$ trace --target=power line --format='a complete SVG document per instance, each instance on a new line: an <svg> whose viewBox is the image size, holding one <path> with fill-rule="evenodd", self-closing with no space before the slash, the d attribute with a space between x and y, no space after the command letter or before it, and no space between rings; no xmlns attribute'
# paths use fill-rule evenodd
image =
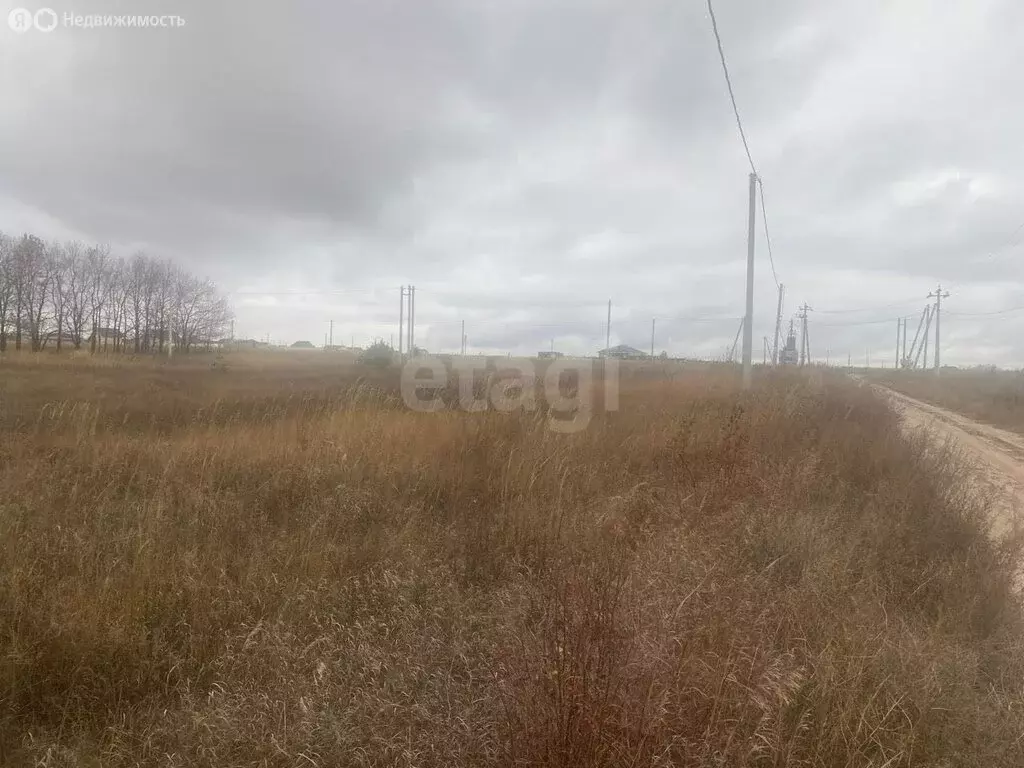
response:
<svg viewBox="0 0 1024 768"><path fill-rule="evenodd" d="M893 308L900 308L918 304L909 300L901 302L883 305L878 305L870 307L830 310L817 310L822 314L836 314L853 313L869 311L876 311Z"/></svg>
<svg viewBox="0 0 1024 768"><path fill-rule="evenodd" d="M884 324L890 323L893 318L889 317L889 318L869 320L838 323L817 323L817 327L850 327L867 325Z"/></svg>
<svg viewBox="0 0 1024 768"><path fill-rule="evenodd" d="M1006 255L1004 254L1021 243L1017 237L1024 229L1024 223L1021 223L1013 232L1005 243L987 255L982 259L994 260L997 256Z"/></svg>
<svg viewBox="0 0 1024 768"><path fill-rule="evenodd" d="M723 47L718 29L717 22L711 0L707 0L707 5L712 24L712 28L714 33L727 87L739 132L751 170L757 176L757 172L743 127L734 93Z"/></svg>
<svg viewBox="0 0 1024 768"><path fill-rule="evenodd" d="M775 265L766 209L763 182L754 163L747 138L739 111L716 18L714 11L712 0L707 0L707 6L727 88L738 130L751 171L757 181L758 185L762 217L769 258L770 267L774 283L778 289L780 285Z"/></svg>
<svg viewBox="0 0 1024 768"><path fill-rule="evenodd" d="M778 289L780 285L776 272L773 255L772 245L769 230L765 204L763 185L761 178L757 176L760 197L761 207L764 229L772 275L777 288Z"/></svg>
<svg viewBox="0 0 1024 768"><path fill-rule="evenodd" d="M388 287L386 288L361 288L345 289L323 290L300 290L278 291L261 291L245 290L229 291L227 295L244 296L295 296L318 295L353 294L380 293L393 290L395 289Z"/></svg>
<svg viewBox="0 0 1024 768"><path fill-rule="evenodd" d="M1001 310L986 312L975 313L955 312L947 310L945 314L962 317L981 317L1002 315L1024 310L1024 306L1019 306Z"/></svg>

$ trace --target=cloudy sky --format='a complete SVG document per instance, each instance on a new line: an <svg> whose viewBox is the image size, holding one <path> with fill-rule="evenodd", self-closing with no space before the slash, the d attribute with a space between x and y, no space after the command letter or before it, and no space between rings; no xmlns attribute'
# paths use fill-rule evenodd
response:
<svg viewBox="0 0 1024 768"><path fill-rule="evenodd" d="M0 30L0 231L107 243L124 256L138 250L179 260L231 292L239 336L322 342L333 318L336 344L396 334L400 284L417 285L417 342L431 350L456 350L463 320L471 349L530 352L549 347L588 354L604 345L607 300L613 301L612 340L647 349L656 317L655 347L676 354L718 356L731 345L743 312L748 166L732 113L705 2L701 0L343 0L328 2L51 0L61 23L53 32ZM936 3L931 0L719 0L716 13L751 151L764 185L776 271L787 290L786 319L802 301L811 305L811 341L815 357L893 362L897 316L916 317L939 281L953 293L943 306L944 363L1024 365L1024 286L1017 265L1024 256L1023 4L1015 0ZM774 327L776 291L759 216L756 259L755 358ZM63 24L64 15L178 14L184 27L87 29ZM2 19L16 6L38 11L40 3L1 1Z"/></svg>

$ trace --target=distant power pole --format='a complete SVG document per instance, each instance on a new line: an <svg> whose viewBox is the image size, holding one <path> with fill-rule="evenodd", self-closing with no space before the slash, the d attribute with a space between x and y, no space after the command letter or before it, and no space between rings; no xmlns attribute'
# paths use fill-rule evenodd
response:
<svg viewBox="0 0 1024 768"><path fill-rule="evenodd" d="M802 366L810 363L810 350L808 320L808 312L813 311L813 309L805 303L800 308L798 316L801 321L801 341L800 364Z"/></svg>
<svg viewBox="0 0 1024 768"><path fill-rule="evenodd" d="M923 358L922 369L928 369L928 346L931 324L934 314L934 307L930 304L926 309L925 326L923 340Z"/></svg>
<svg viewBox="0 0 1024 768"><path fill-rule="evenodd" d="M651 337L651 348L650 355L652 359L655 354L655 336L656 318L652 318Z"/></svg>
<svg viewBox="0 0 1024 768"><path fill-rule="evenodd" d="M333 318L330 322L329 341L329 345L333 347L333 325L334 323Z"/></svg>
<svg viewBox="0 0 1024 768"><path fill-rule="evenodd" d="M744 389L749 389L752 383L753 308L754 272L754 249L756 218L756 195L757 175L752 172L749 176L749 203L746 290L745 319L743 330L743 349L742 354L743 368L742 381Z"/></svg>
<svg viewBox="0 0 1024 768"><path fill-rule="evenodd" d="M774 341L772 349L772 364L776 366L779 362L778 355L779 339L780 341L784 296L784 285L780 284L778 288L778 302Z"/></svg>
<svg viewBox="0 0 1024 768"><path fill-rule="evenodd" d="M411 355L415 355L415 294L416 290L415 286L410 286L409 329L410 333L409 348L409 352Z"/></svg>
<svg viewBox="0 0 1024 768"><path fill-rule="evenodd" d="M609 298L608 305L607 313L606 332L606 350L610 349L610 328L611 324L612 302Z"/></svg>
<svg viewBox="0 0 1024 768"><path fill-rule="evenodd" d="M460 353L463 357L465 354L465 340L466 336L465 331L465 320L462 320L461 327L461 342Z"/></svg>
<svg viewBox="0 0 1024 768"><path fill-rule="evenodd" d="M406 290L405 286L401 286L400 291L401 295L400 300L399 337L399 342L398 351L400 356L404 361L404 354L403 333L405 329L404 315L406 296Z"/></svg>
<svg viewBox="0 0 1024 768"><path fill-rule="evenodd" d="M943 293L940 283L937 288L936 292L928 294L928 298L936 298L934 317L935 315L935 372L937 376L940 375L940 370L941 366L940 359L940 330L941 302L943 298L947 298L951 295L948 291Z"/></svg>

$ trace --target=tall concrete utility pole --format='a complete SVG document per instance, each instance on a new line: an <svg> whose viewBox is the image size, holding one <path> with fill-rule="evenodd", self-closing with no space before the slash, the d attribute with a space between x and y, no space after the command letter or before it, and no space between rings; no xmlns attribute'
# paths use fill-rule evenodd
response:
<svg viewBox="0 0 1024 768"><path fill-rule="evenodd" d="M333 326L334 322L332 318L330 321L329 344L332 348L333 346Z"/></svg>
<svg viewBox="0 0 1024 768"><path fill-rule="evenodd" d="M935 293L930 293L928 298L936 298L934 315L935 317L935 372L937 376L940 375L941 366L940 357L940 330L941 308L941 302L943 298L948 298L950 295L948 291L943 293L940 283Z"/></svg>
<svg viewBox="0 0 1024 768"><path fill-rule="evenodd" d="M934 314L934 308L930 304L926 309L926 316L924 333L923 338L923 356L922 369L928 369L928 349L930 332L932 319Z"/></svg>
<svg viewBox="0 0 1024 768"><path fill-rule="evenodd" d="M922 331L925 327L925 322L931 310L931 305L929 304L924 309L919 320L919 324L908 357L908 367L912 368L916 368L920 359L921 351L921 347L918 346Z"/></svg>
<svg viewBox="0 0 1024 768"><path fill-rule="evenodd" d="M403 334L405 330L404 315L406 296L406 290L405 286L401 286L400 290L401 294L400 301L399 338L399 343L398 350L400 357L404 363L404 351Z"/></svg>
<svg viewBox="0 0 1024 768"><path fill-rule="evenodd" d="M650 357L654 359L655 351L655 336L656 318L652 318L651 337Z"/></svg>
<svg viewBox="0 0 1024 768"><path fill-rule="evenodd" d="M810 348L809 341L808 312L814 310L805 303L800 307L800 311L798 315L801 321L801 342L800 365L803 366L810 363Z"/></svg>
<svg viewBox="0 0 1024 768"><path fill-rule="evenodd" d="M749 176L749 202L747 264L745 318L743 329L743 349L742 356L743 366L742 383L744 389L749 389L752 383L753 308L754 270L754 248L756 217L756 195L757 175L752 172Z"/></svg>
<svg viewBox="0 0 1024 768"><path fill-rule="evenodd" d="M902 318L897 318L897 331L896 346L895 367L897 370L900 366L900 346L902 322Z"/></svg>
<svg viewBox="0 0 1024 768"><path fill-rule="evenodd" d="M606 350L610 349L610 327L611 323L612 303L611 299L609 299L608 304L607 314L606 333Z"/></svg>
<svg viewBox="0 0 1024 768"><path fill-rule="evenodd" d="M461 327L461 340L460 353L463 357L465 354L465 340L466 336L465 331L465 320L462 320Z"/></svg>
<svg viewBox="0 0 1024 768"><path fill-rule="evenodd" d="M778 357L779 339L780 341L784 296L784 285L780 284L778 288L778 302L774 341L772 349L772 365L778 365L779 361Z"/></svg>
<svg viewBox="0 0 1024 768"><path fill-rule="evenodd" d="M409 351L411 356L415 356L415 286L410 286L410 303L409 316L410 338Z"/></svg>

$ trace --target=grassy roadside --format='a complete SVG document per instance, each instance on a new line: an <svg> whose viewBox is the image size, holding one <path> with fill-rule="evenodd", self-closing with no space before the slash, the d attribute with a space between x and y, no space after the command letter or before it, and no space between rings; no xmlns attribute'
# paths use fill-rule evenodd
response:
<svg viewBox="0 0 1024 768"><path fill-rule="evenodd" d="M1024 434L1024 374L1012 371L959 370L944 370L937 379L932 371L871 371L870 380L905 394L992 425Z"/></svg>
<svg viewBox="0 0 1024 768"><path fill-rule="evenodd" d="M560 436L531 414L413 413L395 405L394 382L383 375L356 384L350 372L150 366L76 371L74 388L53 365L21 363L18 394L7 392L0 468L0 760L3 765L606 765L1013 766L1024 764L1024 658L1019 607L1010 587L1015 553L991 543L949 460L904 440L889 410L869 392L835 378L813 387L798 379L765 380L752 395L735 392L730 371L624 382L620 412L595 417L586 432Z"/></svg>

